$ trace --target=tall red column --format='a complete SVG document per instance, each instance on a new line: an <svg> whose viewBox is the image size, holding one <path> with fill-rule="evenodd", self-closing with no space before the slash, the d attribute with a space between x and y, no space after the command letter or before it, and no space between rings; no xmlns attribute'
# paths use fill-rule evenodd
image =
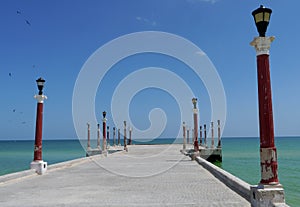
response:
<svg viewBox="0 0 300 207"><path fill-rule="evenodd" d="M34 161L41 161L42 159L42 136L43 118L43 101L38 101L37 106L36 123L35 139L34 154Z"/></svg>
<svg viewBox="0 0 300 207"><path fill-rule="evenodd" d="M270 79L269 56L269 50L271 42L274 40L274 37L256 37L250 44L255 47L257 54L257 66L258 88L259 115L260 137L260 151L261 173L261 184L279 184L277 170L278 166L277 161L277 153L274 141L274 130L273 117L272 104L271 83Z"/></svg>
<svg viewBox="0 0 300 207"><path fill-rule="evenodd" d="M193 112L194 126L194 148L195 152L198 152L199 151L198 138L198 112L196 104L197 104L197 98L193 98L192 101L192 102L194 106Z"/></svg>

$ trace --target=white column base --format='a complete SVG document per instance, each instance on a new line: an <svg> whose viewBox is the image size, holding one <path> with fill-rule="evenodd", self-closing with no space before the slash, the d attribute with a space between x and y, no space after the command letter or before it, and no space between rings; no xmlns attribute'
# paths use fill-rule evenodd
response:
<svg viewBox="0 0 300 207"><path fill-rule="evenodd" d="M250 195L251 197L251 206L254 207L288 207L285 202L284 194L284 190L282 186L283 185L277 184L279 185L263 185L259 184L258 186L252 186Z"/></svg>
<svg viewBox="0 0 300 207"><path fill-rule="evenodd" d="M45 173L47 170L47 162L45 162L41 160L42 161L32 161L30 165L30 169L35 169L37 174L41 175Z"/></svg>

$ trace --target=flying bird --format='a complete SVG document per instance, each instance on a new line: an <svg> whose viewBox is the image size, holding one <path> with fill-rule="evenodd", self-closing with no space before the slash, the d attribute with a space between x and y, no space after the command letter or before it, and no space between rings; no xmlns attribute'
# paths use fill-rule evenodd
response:
<svg viewBox="0 0 300 207"><path fill-rule="evenodd" d="M9 73L10 78L12 75L12 73Z"/></svg>
<svg viewBox="0 0 300 207"><path fill-rule="evenodd" d="M16 112L16 109L13 109L13 112Z"/></svg>
<svg viewBox="0 0 300 207"><path fill-rule="evenodd" d="M27 20L25 20L27 25L31 26L31 23Z"/></svg>
<svg viewBox="0 0 300 207"><path fill-rule="evenodd" d="M31 26L31 24L29 20L24 17L24 15L22 15L21 11L17 10L17 15L18 15L22 16L25 21L27 25Z"/></svg>

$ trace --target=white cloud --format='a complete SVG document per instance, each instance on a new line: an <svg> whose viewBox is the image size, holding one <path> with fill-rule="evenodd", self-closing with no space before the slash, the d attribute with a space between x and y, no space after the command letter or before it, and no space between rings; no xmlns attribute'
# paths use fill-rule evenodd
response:
<svg viewBox="0 0 300 207"><path fill-rule="evenodd" d="M213 4L217 2L219 0L186 0L186 2L194 4L195 3L201 3L199 2L209 3Z"/></svg>
<svg viewBox="0 0 300 207"><path fill-rule="evenodd" d="M157 25L156 21L147 19L148 18L142 18L144 17L137 16L136 19L138 21L144 23L148 25L155 26L153 27L157 26Z"/></svg>

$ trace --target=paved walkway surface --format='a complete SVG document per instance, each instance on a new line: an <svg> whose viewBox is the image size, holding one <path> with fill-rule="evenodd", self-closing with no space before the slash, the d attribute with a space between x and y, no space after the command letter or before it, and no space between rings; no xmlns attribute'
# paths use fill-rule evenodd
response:
<svg viewBox="0 0 300 207"><path fill-rule="evenodd" d="M51 168L51 166L45 175L34 175L5 182L0 184L0 207L13 206L73 206L169 206L228 206L232 207L236 206L241 207L251 205L246 200L231 190L213 176L196 162L185 156L180 153L181 145L140 145L138 146L129 146L129 151L111 154L106 157L102 155L83 159L61 167Z"/></svg>

